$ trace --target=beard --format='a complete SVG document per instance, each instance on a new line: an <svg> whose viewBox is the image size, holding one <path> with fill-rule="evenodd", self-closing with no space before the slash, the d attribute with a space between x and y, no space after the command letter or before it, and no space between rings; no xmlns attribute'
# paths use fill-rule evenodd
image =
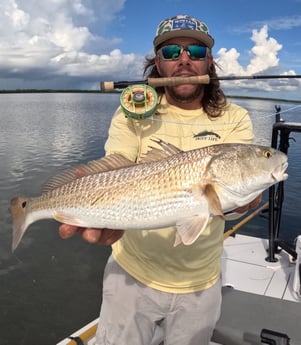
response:
<svg viewBox="0 0 301 345"><path fill-rule="evenodd" d="M198 85L192 92L185 94L182 93L177 91L178 90L174 87L167 87L170 97L174 99L175 101L183 103L188 103L195 100L195 99L199 99L200 97L203 93L204 88L203 85Z"/></svg>

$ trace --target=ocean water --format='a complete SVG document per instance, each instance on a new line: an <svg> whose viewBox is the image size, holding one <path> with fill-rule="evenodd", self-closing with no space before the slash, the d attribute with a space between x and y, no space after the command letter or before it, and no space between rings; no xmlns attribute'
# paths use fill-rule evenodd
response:
<svg viewBox="0 0 301 345"><path fill-rule="evenodd" d="M45 345L55 343L98 316L101 299L101 284L104 264L110 252L110 247L86 244L78 236L63 242L58 235L58 223L54 221L42 221L32 224L15 253L11 253L12 230L11 219L8 210L10 199L15 196L29 196L38 194L45 180L67 167L101 157L103 153L103 147L112 115L119 103L119 94L65 93L41 93L36 94L0 94L0 239L0 325L1 333L0 344ZM299 210L301 183L300 173L301 165L301 133L291 133L289 153L289 179L285 184L285 199L280 237L291 242L300 232L301 216ZM271 141L272 126L275 118L275 105L281 106L285 120L289 122L301 122L301 105L297 103L249 99L231 99L237 103L248 109L253 120L256 139L256 143L269 145ZM241 230L241 232L267 237L267 220L257 217Z"/></svg>

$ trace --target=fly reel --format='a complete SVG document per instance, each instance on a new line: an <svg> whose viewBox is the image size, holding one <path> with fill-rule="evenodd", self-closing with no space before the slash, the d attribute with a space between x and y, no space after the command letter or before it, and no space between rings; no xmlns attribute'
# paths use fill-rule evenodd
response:
<svg viewBox="0 0 301 345"><path fill-rule="evenodd" d="M120 97L120 101L122 109L126 116L131 118L138 119L138 120L147 118L151 116L155 112L157 107L158 97L156 91L151 87L145 84L141 85L137 84L138 85L132 85L123 90Z"/></svg>

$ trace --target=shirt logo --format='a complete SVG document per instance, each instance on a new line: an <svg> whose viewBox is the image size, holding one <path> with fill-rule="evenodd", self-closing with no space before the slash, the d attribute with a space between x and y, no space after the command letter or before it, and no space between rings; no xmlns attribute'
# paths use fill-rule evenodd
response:
<svg viewBox="0 0 301 345"><path fill-rule="evenodd" d="M212 131L209 131L205 130L193 135L193 137L197 140L202 140L219 141L217 140L221 139L220 135Z"/></svg>

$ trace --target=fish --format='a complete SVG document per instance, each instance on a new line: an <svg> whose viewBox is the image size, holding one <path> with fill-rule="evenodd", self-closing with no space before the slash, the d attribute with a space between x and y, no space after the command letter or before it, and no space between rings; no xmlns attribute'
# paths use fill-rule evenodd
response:
<svg viewBox="0 0 301 345"><path fill-rule="evenodd" d="M194 243L206 227L211 217L217 216L223 218L225 214L249 203L271 186L287 179L288 158L286 154L271 147L252 144L223 143L186 151L159 139L153 139L153 143L140 162L135 163L118 153L112 154L79 166L70 168L49 179L45 184L39 197L14 197L11 201L9 209L12 217L13 229L12 251L16 249L28 227L33 223L42 219L54 219L59 222L81 227L138 230L158 229L172 226L176 227L174 246L181 244L190 245Z"/></svg>

